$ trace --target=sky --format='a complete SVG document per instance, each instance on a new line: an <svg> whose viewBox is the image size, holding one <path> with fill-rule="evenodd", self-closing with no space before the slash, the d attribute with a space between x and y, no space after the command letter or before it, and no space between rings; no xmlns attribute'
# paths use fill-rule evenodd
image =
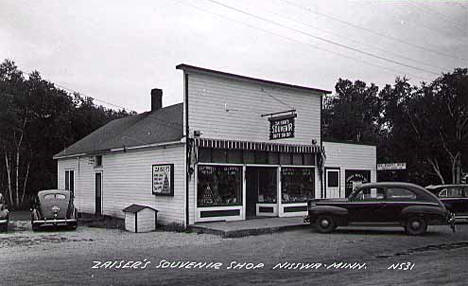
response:
<svg viewBox="0 0 468 286"><path fill-rule="evenodd" d="M449 72L458 67L468 67L468 1L419 1L317 0L313 1L293 0L250 1L246 0L161 0L154 1L78 0L73 1L39 0L32 1L0 0L0 60L11 59L27 74L36 69L45 78L63 88L95 98L95 102L114 109L121 107L138 112L150 110L150 89L163 88L163 105L168 106L183 101L183 74L174 67L182 63L253 77L334 91L334 86L339 78L364 81L382 87L386 84L392 84L397 76L407 76L414 85L431 81L445 72Z"/></svg>

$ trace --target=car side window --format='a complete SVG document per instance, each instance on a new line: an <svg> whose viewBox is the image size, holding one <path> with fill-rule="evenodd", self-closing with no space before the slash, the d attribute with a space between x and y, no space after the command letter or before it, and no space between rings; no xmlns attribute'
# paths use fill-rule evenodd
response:
<svg viewBox="0 0 468 286"><path fill-rule="evenodd" d="M451 187L446 189L446 197L451 198L462 198L464 196L463 191L464 190L460 187Z"/></svg>
<svg viewBox="0 0 468 286"><path fill-rule="evenodd" d="M353 199L356 201L374 201L383 200L384 198L384 192L382 188L363 188L355 195Z"/></svg>
<svg viewBox="0 0 468 286"><path fill-rule="evenodd" d="M438 197L442 198L446 198L447 196L447 189L443 189L443 190L439 192Z"/></svg>
<svg viewBox="0 0 468 286"><path fill-rule="evenodd" d="M403 188L388 188L387 191L387 199L390 200L409 200L416 199L416 195L410 190Z"/></svg>

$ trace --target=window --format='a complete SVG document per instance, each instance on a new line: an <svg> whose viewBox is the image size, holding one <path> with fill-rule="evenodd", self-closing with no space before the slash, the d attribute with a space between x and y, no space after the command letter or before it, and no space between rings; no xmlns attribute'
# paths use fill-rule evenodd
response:
<svg viewBox="0 0 468 286"><path fill-rule="evenodd" d="M99 156L95 156L95 167L101 167L102 165L102 155L97 155Z"/></svg>
<svg viewBox="0 0 468 286"><path fill-rule="evenodd" d="M288 168L286 167L281 169L281 189L282 202L285 203L304 202L315 197L315 173L313 168Z"/></svg>
<svg viewBox="0 0 468 286"><path fill-rule="evenodd" d="M236 166L210 166L200 165L198 168L197 203L198 207L223 206L238 205L242 205L242 167Z"/></svg>
<svg viewBox="0 0 468 286"><path fill-rule="evenodd" d="M439 193L439 197L450 198L460 198L467 197L468 189L463 189L463 187L447 187L449 188L445 188Z"/></svg>
<svg viewBox="0 0 468 286"><path fill-rule="evenodd" d="M383 200L384 198L384 190L380 188L365 188L361 190L354 196L354 200L361 201L368 201Z"/></svg>
<svg viewBox="0 0 468 286"><path fill-rule="evenodd" d="M339 172L337 171L328 171L327 174L327 187L335 187L333 188L339 187L339 180L338 176Z"/></svg>
<svg viewBox="0 0 468 286"><path fill-rule="evenodd" d="M65 189L71 191L73 194L74 192L74 170L66 170L65 173Z"/></svg>
<svg viewBox="0 0 468 286"><path fill-rule="evenodd" d="M62 194L48 194L44 195L43 199L46 200L65 200L66 198L66 196Z"/></svg>
<svg viewBox="0 0 468 286"><path fill-rule="evenodd" d="M387 191L387 198L390 200L402 200L415 199L416 197L416 195L411 191L406 189L400 188L388 188Z"/></svg>

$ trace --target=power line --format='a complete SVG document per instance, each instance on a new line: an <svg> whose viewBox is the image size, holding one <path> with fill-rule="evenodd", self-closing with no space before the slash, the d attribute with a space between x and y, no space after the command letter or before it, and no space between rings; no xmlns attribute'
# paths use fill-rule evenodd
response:
<svg viewBox="0 0 468 286"><path fill-rule="evenodd" d="M441 52L437 50L423 46L415 44L411 42L403 40L381 32L375 31L371 29L361 26L355 24L330 15L325 14L320 12L314 11L308 7L297 4L287 0L279 0L288 4L317 15L331 19L335 21L352 27L358 29L371 33L378 36L402 43L406 45L439 55L459 60L466 60L466 59L456 56ZM210 1L212 0L207 0Z"/></svg>
<svg viewBox="0 0 468 286"><path fill-rule="evenodd" d="M411 77L425 80L425 78L420 77L407 72L403 72L399 70L377 64L361 59L354 57L349 56L338 52L334 50L327 49L319 46L308 43L303 42L293 38L286 36L264 29L258 27L244 22L233 19L224 15L207 10L194 5L189 4L185 2L186 3L179 3L185 5L203 12L217 16L224 20L229 20L236 23L244 25L250 28L255 29L267 33L272 34L280 38L286 39L286 40L306 45L315 49L320 50L331 53L356 62L363 63L367 65L379 68L385 70L398 73L399 74L404 74Z"/></svg>
<svg viewBox="0 0 468 286"><path fill-rule="evenodd" d="M388 62L417 70L436 75L438 75L438 73L424 69L398 61L391 59L372 53L356 48L334 41L318 36L312 34L298 29L286 26L278 22L262 17L240 9L219 2L214 0L206 0L220 6L227 8L246 15L256 18L265 22L269 23L300 33L321 41L343 48L371 57Z"/></svg>
<svg viewBox="0 0 468 286"><path fill-rule="evenodd" d="M87 95L81 92L77 91L73 89L60 84L54 83L55 85L72 93L77 93L85 96L91 98L96 101L99 102L112 106L119 108L119 109L128 110L132 112L136 112L136 111L128 109L122 106L112 103L102 100L92 96Z"/></svg>
<svg viewBox="0 0 468 286"><path fill-rule="evenodd" d="M364 43L361 41L356 40L338 33L327 30L322 29L308 23L306 23L302 21L293 20L293 19L282 16L278 13L276 13L272 12L273 15L280 17L289 21L291 21L308 27L313 28L320 31L343 38L355 43L359 44L363 44L375 49L379 50L391 55L410 61L430 67L432 67L440 70L444 70L444 68L437 66L409 57L402 55L380 47L375 45L369 45L368 43ZM436 74L438 72L432 71Z"/></svg>
<svg viewBox="0 0 468 286"><path fill-rule="evenodd" d="M414 3L408 2L408 4L419 10L421 10L421 8L434 14L441 16L441 18L446 19L443 21L457 28L458 31L465 32L466 30L466 28L460 27L458 24L458 23L452 21L452 19L448 16L432 8L425 5L421 5L421 4L418 5Z"/></svg>

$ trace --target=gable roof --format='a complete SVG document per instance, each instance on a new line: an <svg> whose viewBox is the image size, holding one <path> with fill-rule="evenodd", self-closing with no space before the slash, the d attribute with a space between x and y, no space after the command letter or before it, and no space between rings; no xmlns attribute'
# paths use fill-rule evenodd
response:
<svg viewBox="0 0 468 286"><path fill-rule="evenodd" d="M133 204L129 206L128 206L121 211L126 212L136 213L146 208L150 209L156 212L158 212L159 211L151 207L143 205Z"/></svg>
<svg viewBox="0 0 468 286"><path fill-rule="evenodd" d="M186 71L197 71L197 72L213 74L223 77L233 78L248 81L260 83L285 87L289 88L315 92L316 93L326 94L330 94L332 92L330 91L316 88L308 87L279 82L262 79L244 76L210 69L184 64L180 64L176 66L176 69L180 69Z"/></svg>
<svg viewBox="0 0 468 286"><path fill-rule="evenodd" d="M125 148L160 143L180 141L183 136L183 102L153 111L143 113L114 120L99 128L54 156L55 159L62 157L79 155L84 154L95 154L104 153L117 148Z"/></svg>

